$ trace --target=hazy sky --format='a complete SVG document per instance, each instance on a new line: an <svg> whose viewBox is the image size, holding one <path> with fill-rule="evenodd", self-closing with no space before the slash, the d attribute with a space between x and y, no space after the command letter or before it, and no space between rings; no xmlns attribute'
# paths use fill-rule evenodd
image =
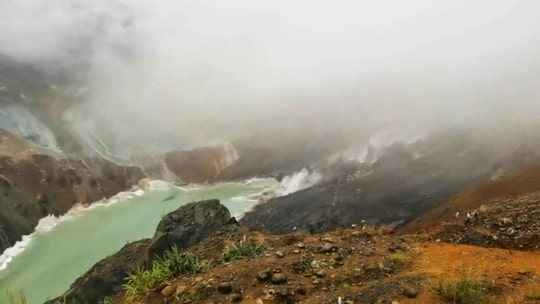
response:
<svg viewBox="0 0 540 304"><path fill-rule="evenodd" d="M345 134L347 138L363 140L378 129L405 129L462 126L479 129L496 127L520 133L523 127L538 124L540 75L540 2L499 0L479 1L290 1L162 1L120 0L116 1L30 0L0 0L0 53L34 64L51 73L77 69L89 74L90 102L73 114L77 121L101 134L108 133L120 146L124 141L167 142L172 146L205 144L216 140L265 134L271 138L306 132L311 136L330 130Z"/></svg>

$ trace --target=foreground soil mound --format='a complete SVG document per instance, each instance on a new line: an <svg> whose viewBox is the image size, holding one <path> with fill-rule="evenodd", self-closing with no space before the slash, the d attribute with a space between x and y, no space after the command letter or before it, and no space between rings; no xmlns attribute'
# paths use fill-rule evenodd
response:
<svg viewBox="0 0 540 304"><path fill-rule="evenodd" d="M227 233L218 232L187 250L199 257L212 260L213 266L205 272L177 277L150 290L141 298L134 299L122 292L108 299L113 303L143 303L147 304L162 303L318 303L454 303L448 296L447 287L465 279L480 284L483 302L462 302L467 303L535 303L534 299L540 287L540 264L536 263L540 256L537 252L511 252L501 249L490 249L473 246L435 243L416 236L385 235L371 226L364 229L346 229L318 235L312 235L299 232L278 236L238 230ZM259 244L265 249L255 257L223 262L223 251L243 243Z"/></svg>

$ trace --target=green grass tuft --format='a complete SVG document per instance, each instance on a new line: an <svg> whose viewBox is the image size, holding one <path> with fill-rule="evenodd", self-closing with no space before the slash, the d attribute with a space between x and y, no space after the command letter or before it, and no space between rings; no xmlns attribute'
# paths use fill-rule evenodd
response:
<svg viewBox="0 0 540 304"><path fill-rule="evenodd" d="M114 302L112 297L106 297L99 303L102 304L113 304Z"/></svg>
<svg viewBox="0 0 540 304"><path fill-rule="evenodd" d="M388 258L388 261L392 264L397 265L405 263L407 259L407 256L401 251L398 251L391 253Z"/></svg>
<svg viewBox="0 0 540 304"><path fill-rule="evenodd" d="M262 254L266 250L261 244L251 241L244 242L242 241L238 243L233 243L233 244L225 247L221 254L221 260L225 263L232 262L239 259L251 259L256 257Z"/></svg>
<svg viewBox="0 0 540 304"><path fill-rule="evenodd" d="M441 285L441 291L442 295L446 300L450 301L455 304L485 304L489 303L488 295L486 293L484 284L482 281L473 279L467 276L462 276L458 281L451 283Z"/></svg>
<svg viewBox="0 0 540 304"><path fill-rule="evenodd" d="M192 254L180 252L175 246L171 251L167 251L163 257L158 257L153 261L151 269L146 269L139 267L130 273L127 278L128 282L124 286L127 296L132 299L137 299L142 297L149 292L154 290L162 283L182 275L187 275L204 272L210 267L210 260L200 259Z"/></svg>

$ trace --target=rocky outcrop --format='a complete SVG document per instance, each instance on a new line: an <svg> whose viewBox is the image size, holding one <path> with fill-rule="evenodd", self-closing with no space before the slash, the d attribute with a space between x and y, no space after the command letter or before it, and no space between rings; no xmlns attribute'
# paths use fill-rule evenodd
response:
<svg viewBox="0 0 540 304"><path fill-rule="evenodd" d="M0 252L12 245L23 235L31 232L41 218L49 214L60 215L66 212L77 203L88 204L130 188L145 176L138 167L119 166L102 159L68 160L59 160L49 155L30 154L24 157L17 156L0 156Z"/></svg>
<svg viewBox="0 0 540 304"><path fill-rule="evenodd" d="M320 159L309 158L305 150L299 151L281 151L275 147L271 148L244 143L236 146L238 153L238 160L231 165L223 169L212 181L218 181L241 180L249 179L256 176L270 176L279 179L285 175L288 175L305 167L310 167L310 164L320 162Z"/></svg>
<svg viewBox="0 0 540 304"><path fill-rule="evenodd" d="M305 153L286 151L253 145L248 145L244 143L243 145L228 145L221 147L204 147L183 151L174 151L170 152L165 155L165 161L167 169L171 171L184 182L192 182L196 183L215 182L237 180L245 180L257 176L270 176L278 178L292 173L305 167L309 167L310 163L316 161L307 157Z"/></svg>
<svg viewBox="0 0 540 304"><path fill-rule="evenodd" d="M429 231L438 226L440 222L455 222L455 217L456 212L460 212L461 218L459 221L463 222L467 211L480 209L482 205L485 205L490 202L503 201L511 201L512 198L526 196L532 193L540 191L540 164L536 161L533 163L526 164L513 172L509 172L497 178L473 186L465 191L460 193L444 204L440 205L426 213L417 221L412 222L402 230L407 233L415 233Z"/></svg>
<svg viewBox="0 0 540 304"><path fill-rule="evenodd" d="M231 165L237 158L235 148L229 145L230 146L218 147L201 147L193 150L177 151L170 152L165 155L165 161L167 168L180 178L183 182L190 183L203 183L208 182L215 178L223 169Z"/></svg>
<svg viewBox="0 0 540 304"><path fill-rule="evenodd" d="M208 200L193 204L189 204L174 211L168 214L160 221L153 239L147 250L147 261L156 256L161 256L166 251L174 247L179 249L183 249L196 243L227 223L231 220L231 216L227 208L220 204L219 200Z"/></svg>
<svg viewBox="0 0 540 304"><path fill-rule="evenodd" d="M142 267L149 265L152 259L175 246L179 249L184 249L198 243L228 223L234 222L227 208L217 200L208 200L185 205L166 215L158 225L154 237L150 239L145 239L126 245L117 253L100 261L73 283L68 291L58 298L47 302L45 304L62 303L77 303L86 304L97 303L105 297L116 294L121 291L129 272L137 267Z"/></svg>
<svg viewBox="0 0 540 304"><path fill-rule="evenodd" d="M258 175L270 175L276 171L279 167L276 163L277 155L271 151L267 149L252 147L239 147L239 159L232 165L221 171L213 180L235 180L248 179Z"/></svg>
<svg viewBox="0 0 540 304"><path fill-rule="evenodd" d="M443 242L473 245L485 247L496 247L508 249L527 250L538 250L540 247L540 192L535 192L530 194L487 202L478 211L478 217L473 217L468 224L461 223L460 225L445 225L441 230L434 234L432 238Z"/></svg>

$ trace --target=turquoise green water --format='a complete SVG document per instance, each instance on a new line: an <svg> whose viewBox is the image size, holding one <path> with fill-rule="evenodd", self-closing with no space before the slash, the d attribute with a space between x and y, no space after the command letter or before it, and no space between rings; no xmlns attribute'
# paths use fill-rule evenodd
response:
<svg viewBox="0 0 540 304"><path fill-rule="evenodd" d="M16 292L22 291L31 304L43 303L47 299L53 298L66 291L71 283L99 260L118 251L122 246L129 242L152 236L156 227L163 215L187 203L205 199L217 198L228 207L234 217L240 215L257 202L245 197L259 193L273 185L273 180L257 180L249 184L237 183L227 183L191 189L190 190L171 187L166 190L148 190L143 194L118 203L96 207L79 213L72 218L62 222L49 232L36 232L28 247L13 259L4 270L0 271L0 303L6 303L5 291Z"/></svg>

